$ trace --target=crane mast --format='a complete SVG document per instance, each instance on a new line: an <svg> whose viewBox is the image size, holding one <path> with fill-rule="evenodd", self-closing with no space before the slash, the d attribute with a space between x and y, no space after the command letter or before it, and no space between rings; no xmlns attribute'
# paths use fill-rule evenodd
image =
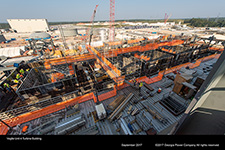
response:
<svg viewBox="0 0 225 150"><path fill-rule="evenodd" d="M114 41L115 39L115 30L114 26L115 20L115 0L110 0L110 22L109 37L109 41Z"/></svg>
<svg viewBox="0 0 225 150"><path fill-rule="evenodd" d="M90 46L91 42L93 34L93 30L94 20L97 9L98 5L96 5L96 6L93 13L91 20L91 29L89 33L90 38L89 39L89 44Z"/></svg>

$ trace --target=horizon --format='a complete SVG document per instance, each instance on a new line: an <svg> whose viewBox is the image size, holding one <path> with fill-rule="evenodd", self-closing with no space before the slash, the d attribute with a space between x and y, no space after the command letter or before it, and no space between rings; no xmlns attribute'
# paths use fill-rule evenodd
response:
<svg viewBox="0 0 225 150"><path fill-rule="evenodd" d="M49 21L47 18L15 18L18 19L47 19L47 20L49 23L66 22L77 23L82 22L87 23L91 21L86 20L88 21ZM164 17L163 19L161 18L157 19L157 18L155 19L121 19L115 20L115 22L124 21L144 21L142 20L148 21L153 20L157 21L164 20ZM186 20L194 18L197 19L208 19L208 18L193 17L191 18L171 18L167 21L170 22L170 20ZM96 22L107 22L110 20L99 20L97 21L93 21ZM210 17L209 19L216 19L217 17ZM0 22L1 23L6 23L8 24L7 20L4 22ZM225 17L219 17L217 18L220 19L225 18ZM13 18L8 18L11 19L15 19Z"/></svg>
<svg viewBox="0 0 225 150"><path fill-rule="evenodd" d="M90 21L92 16L95 5L99 4L95 18L95 21L105 21L109 20L109 0L85 0L81 1L73 0L38 0L40 1L22 0L19 1L15 0L1 2L2 7L0 10L0 23L5 23L8 21L6 19L44 18L48 20L48 22L86 22ZM187 1L169 0L160 0L156 1L142 0L137 1L131 0L115 0L115 20L134 20L132 19L159 20L164 19L165 13L169 15L172 14L170 19L191 18L210 18L221 17L225 16L225 9L223 8L225 1L223 0L214 0L213 3L209 0L197 0L199 1L191 0Z"/></svg>

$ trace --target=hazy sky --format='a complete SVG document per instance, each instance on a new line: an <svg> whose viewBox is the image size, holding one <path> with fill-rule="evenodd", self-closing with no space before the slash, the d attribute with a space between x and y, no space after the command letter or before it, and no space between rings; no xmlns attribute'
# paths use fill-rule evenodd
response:
<svg viewBox="0 0 225 150"><path fill-rule="evenodd" d="M98 21L105 20L109 20L109 8L110 0L0 0L0 22L6 22L6 19L10 19L37 18L45 18L49 21L90 21L92 14L96 4L99 4L95 20ZM115 19L163 19L165 14L165 13L172 14L172 18L181 18L216 17L219 15L219 17L225 17L225 0L116 0Z"/></svg>

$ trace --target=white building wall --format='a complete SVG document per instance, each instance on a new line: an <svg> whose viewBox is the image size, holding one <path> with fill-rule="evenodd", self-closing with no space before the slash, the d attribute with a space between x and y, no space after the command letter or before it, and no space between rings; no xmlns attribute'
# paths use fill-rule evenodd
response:
<svg viewBox="0 0 225 150"><path fill-rule="evenodd" d="M13 29L20 33L28 32L41 31L45 31L49 30L49 26L47 20L48 19L7 19L8 22L12 29Z"/></svg>
<svg viewBox="0 0 225 150"><path fill-rule="evenodd" d="M0 48L0 56L12 57L19 56L25 51L25 46L20 46L22 47L14 47Z"/></svg>

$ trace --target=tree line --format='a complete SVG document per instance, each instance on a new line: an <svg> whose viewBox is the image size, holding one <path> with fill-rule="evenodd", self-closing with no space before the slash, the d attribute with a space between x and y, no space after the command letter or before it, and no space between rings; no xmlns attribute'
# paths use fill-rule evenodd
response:
<svg viewBox="0 0 225 150"><path fill-rule="evenodd" d="M193 19L188 19L184 20L184 23L187 23L191 26L198 27L225 27L225 18L215 18L205 19L195 18L191 18Z"/></svg>

